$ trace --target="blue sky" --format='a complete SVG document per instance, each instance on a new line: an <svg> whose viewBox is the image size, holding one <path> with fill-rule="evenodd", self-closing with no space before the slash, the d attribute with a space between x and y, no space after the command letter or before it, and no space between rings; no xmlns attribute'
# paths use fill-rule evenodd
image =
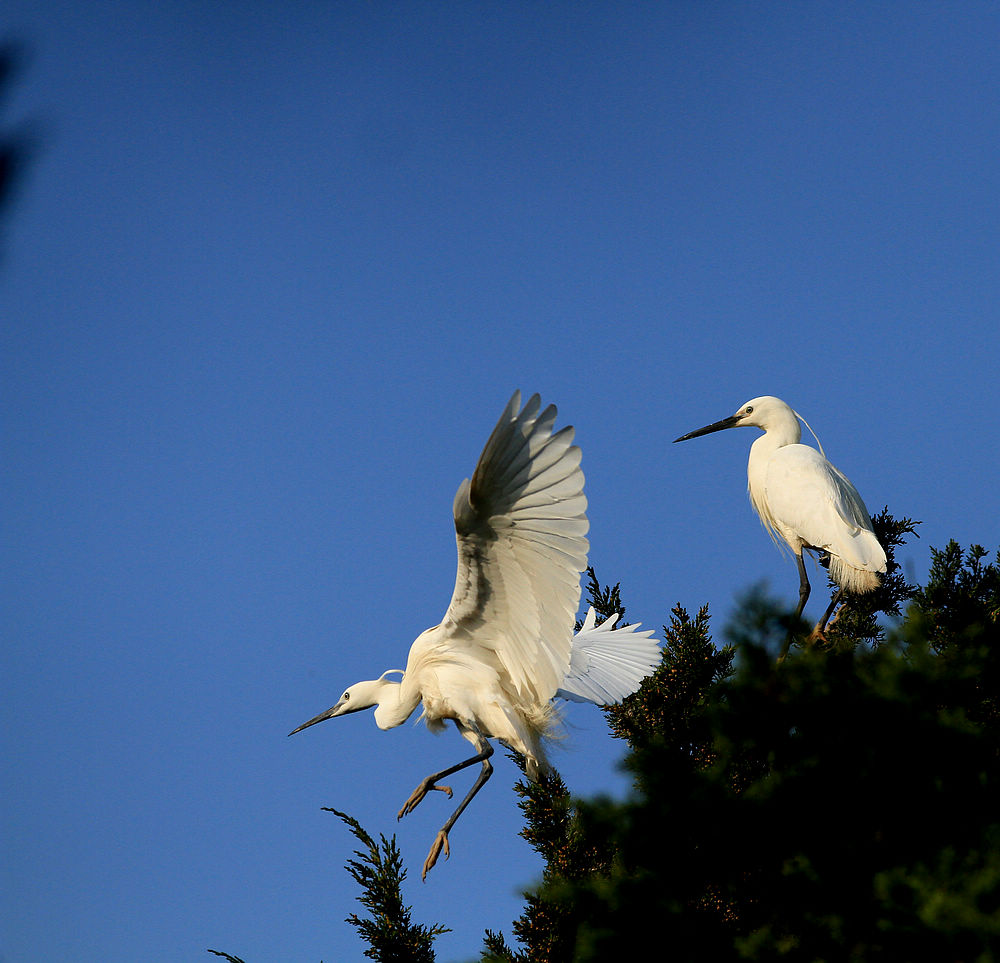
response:
<svg viewBox="0 0 1000 963"><path fill-rule="evenodd" d="M924 522L900 557L912 579L925 577L931 545L999 542L997 427L1000 13L995 3L572 3L64 2L11 2L1 29L27 53L0 113L3 130L30 129L39 148L2 223L0 396L3 438L3 811L1 963L49 959L186 963L221 948L252 963L360 959L362 946L343 918L360 907L344 865L356 843L324 805L351 812L373 833L395 833L412 875L405 893L418 921L453 927L436 945L441 963L477 958L484 928L506 932L541 864L523 841L507 759L453 832L452 857L419 883L419 866L449 806L433 797L399 825L394 813L422 776L465 755L464 741L409 725L383 734L364 713L287 738L290 729L333 703L346 685L403 664L410 641L442 616L455 578L450 503L513 389L542 393L577 430L590 502L592 560L602 581L621 581L630 619L660 628L674 604L711 607L718 637L741 593L759 583L794 606L798 577L760 527L744 495L749 429L671 446L674 437L729 414L751 396L776 393L803 414L869 505ZM578 794L626 790L599 710L573 705L555 763ZM819 616L826 599L817 591L806 613Z"/></svg>

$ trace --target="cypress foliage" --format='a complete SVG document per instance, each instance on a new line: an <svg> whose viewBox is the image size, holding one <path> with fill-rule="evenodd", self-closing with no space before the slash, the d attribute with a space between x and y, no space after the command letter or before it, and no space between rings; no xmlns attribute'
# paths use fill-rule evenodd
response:
<svg viewBox="0 0 1000 963"><path fill-rule="evenodd" d="M889 632L873 626L859 599L848 603L826 645L804 646L778 667L773 660L788 628L783 611L758 593L746 598L727 634L738 650L711 647L705 610L694 619L675 608L661 669L608 720L629 741L636 790L626 802L581 801L576 804L576 832L611 848L609 867L589 875L545 880L534 897L561 907L564 955L548 959L584 962L647 955L649 945L670 960L976 960L1000 960L1000 644L998 571L980 547L936 550L928 584L920 590L902 580L891 554L914 524L879 516L891 564L875 611L895 616L909 600L906 618Z"/></svg>
<svg viewBox="0 0 1000 963"><path fill-rule="evenodd" d="M440 925L426 926L411 923L410 907L404 905L401 893L402 884L407 876L394 836L388 840L381 834L379 844L364 830L356 819L342 812L324 807L344 821L365 849L355 851L356 859L348 860L347 869L363 890L358 899L370 913L366 919L352 913L346 919L369 945L363 955L380 963L431 963L435 958L432 948L434 938L450 929Z"/></svg>

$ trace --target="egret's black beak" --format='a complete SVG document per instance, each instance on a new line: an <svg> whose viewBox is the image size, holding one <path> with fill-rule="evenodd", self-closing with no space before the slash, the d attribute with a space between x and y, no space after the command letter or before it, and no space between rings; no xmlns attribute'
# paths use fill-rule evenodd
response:
<svg viewBox="0 0 1000 963"><path fill-rule="evenodd" d="M674 440L674 443L686 440L721 430L736 426L740 421L740 415L734 415L717 422L685 434Z"/></svg>
<svg viewBox="0 0 1000 963"><path fill-rule="evenodd" d="M342 708L342 702L339 702L338 704L323 712L304 723L292 731L289 735L294 734L302 730L315 724L336 716L343 713Z"/></svg>

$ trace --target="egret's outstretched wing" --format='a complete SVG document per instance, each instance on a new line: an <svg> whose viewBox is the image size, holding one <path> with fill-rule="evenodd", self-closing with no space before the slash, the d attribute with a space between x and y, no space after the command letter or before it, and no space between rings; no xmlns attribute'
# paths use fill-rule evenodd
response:
<svg viewBox="0 0 1000 963"><path fill-rule="evenodd" d="M871 519L860 495L850 480L817 451L805 445L792 445L777 450L768 467L767 497L771 512L813 547L827 551L857 568L875 572L885 571L886 556L872 530Z"/></svg>
<svg viewBox="0 0 1000 963"><path fill-rule="evenodd" d="M458 568L454 593L442 625L452 647L467 645L491 649L517 692L541 703L553 697L569 667L574 621L580 593L579 578L587 563L587 522L580 449L572 445L573 430L570 426L552 433L557 409L551 405L541 412L539 395L533 395L520 412L520 392L515 392L484 448L472 478L459 487L453 506L458 552Z"/></svg>
<svg viewBox="0 0 1000 963"><path fill-rule="evenodd" d="M595 610L591 606L580 630L573 638L570 668L557 693L559 697L573 701L585 701L600 705L616 704L638 689L643 679L650 675L661 660L661 651L655 639L651 638L653 630L638 631L641 623L613 629L619 617L615 614L597 626Z"/></svg>

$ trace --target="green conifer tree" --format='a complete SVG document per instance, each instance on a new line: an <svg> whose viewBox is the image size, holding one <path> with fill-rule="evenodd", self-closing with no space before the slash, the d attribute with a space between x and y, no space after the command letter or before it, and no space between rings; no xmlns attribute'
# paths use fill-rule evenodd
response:
<svg viewBox="0 0 1000 963"><path fill-rule="evenodd" d="M402 885L407 876L394 836L388 840L382 834L378 845L356 819L342 812L324 807L344 821L365 849L355 851L356 859L348 860L347 869L363 890L358 899L370 913L366 919L352 913L346 919L368 944L364 956L381 963L433 963L435 957L432 946L435 937L451 930L441 925L425 926L411 922L410 908L402 901Z"/></svg>
<svg viewBox="0 0 1000 963"><path fill-rule="evenodd" d="M1000 736L996 722L997 568L984 563L985 551L951 546L936 557L929 581L921 591L889 577L880 610L891 614L913 596L905 621L885 638L872 635L863 619L855 636L846 635L848 610L840 621L836 646L803 648L778 667L773 657L787 630L781 609L759 595L746 601L728 634L740 649L736 673L716 679L706 698L681 714L666 712L679 686L641 711L625 706L637 791L626 803L577 802L577 834L599 840L614 853L606 872L548 881L532 896L561 908L564 955L547 959L581 961L648 955L648 945L675 960L1000 960ZM664 664L669 664L682 614L675 610ZM891 522L900 538L913 523Z"/></svg>

